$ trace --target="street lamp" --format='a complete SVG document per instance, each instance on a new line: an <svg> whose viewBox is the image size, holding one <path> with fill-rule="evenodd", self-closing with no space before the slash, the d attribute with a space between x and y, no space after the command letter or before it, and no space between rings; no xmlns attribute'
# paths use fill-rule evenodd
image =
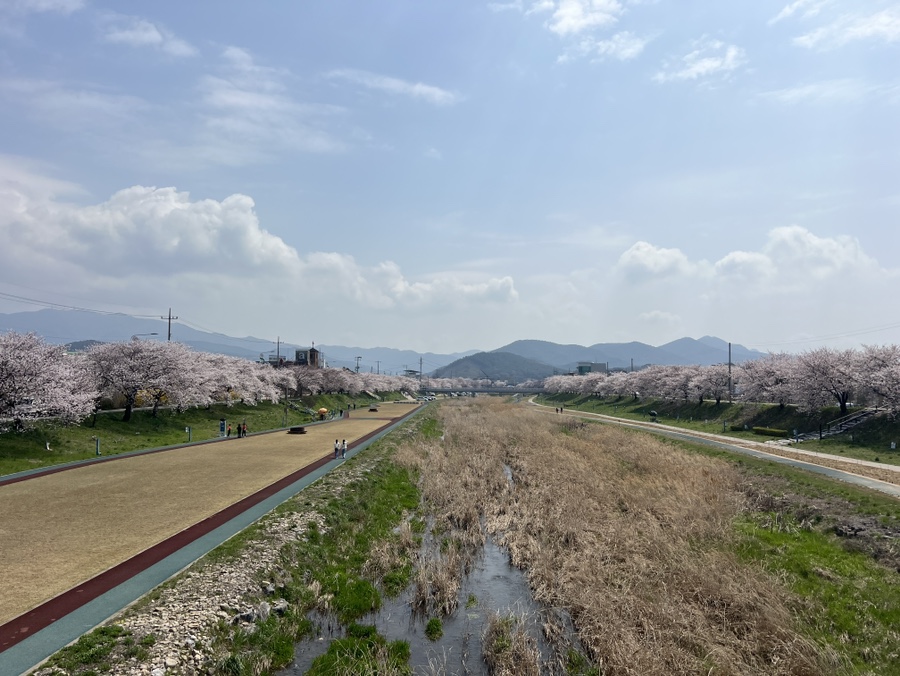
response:
<svg viewBox="0 0 900 676"><path fill-rule="evenodd" d="M131 336L131 341L135 341L139 340L139 337L146 336L155 336L159 334L156 332L150 332L152 333L147 333L135 334Z"/></svg>

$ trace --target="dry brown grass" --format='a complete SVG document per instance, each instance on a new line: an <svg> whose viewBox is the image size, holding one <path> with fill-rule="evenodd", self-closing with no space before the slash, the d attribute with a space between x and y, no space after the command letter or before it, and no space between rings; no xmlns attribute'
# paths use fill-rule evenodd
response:
<svg viewBox="0 0 900 676"><path fill-rule="evenodd" d="M511 614L503 615L493 614L488 617L482 638L483 654L490 673L494 676L541 676L540 656L535 639L526 632L524 618Z"/></svg>
<svg viewBox="0 0 900 676"><path fill-rule="evenodd" d="M654 438L607 426L573 426L549 415L492 400L446 402L440 409L445 441L410 443L399 449L397 459L419 469L421 488L438 521L473 546L483 541L482 525L509 550L512 562L526 571L536 600L569 611L585 648L604 674L822 674L833 670L835 661L822 655L792 630L784 592L761 572L741 564L723 545L732 537L730 523L742 508L737 476L726 463L682 451ZM504 474L504 465L512 470L512 482Z"/></svg>

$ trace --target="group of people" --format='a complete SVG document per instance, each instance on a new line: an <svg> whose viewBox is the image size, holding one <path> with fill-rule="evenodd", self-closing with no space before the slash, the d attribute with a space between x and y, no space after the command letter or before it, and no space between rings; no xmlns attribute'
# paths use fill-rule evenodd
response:
<svg viewBox="0 0 900 676"><path fill-rule="evenodd" d="M347 447L347 443L345 439L340 442L337 438L334 443L334 458L337 459L340 455L341 459L346 457Z"/></svg>
<svg viewBox="0 0 900 676"><path fill-rule="evenodd" d="M238 423L235 428L237 438L246 437L247 433L247 426L246 422L242 423ZM230 437L232 434L232 426L229 422L226 429L226 437Z"/></svg>

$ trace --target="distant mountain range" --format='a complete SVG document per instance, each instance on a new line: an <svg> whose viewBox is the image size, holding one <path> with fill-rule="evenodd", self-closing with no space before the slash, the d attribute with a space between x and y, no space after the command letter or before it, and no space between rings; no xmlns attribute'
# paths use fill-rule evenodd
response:
<svg viewBox="0 0 900 676"><path fill-rule="evenodd" d="M508 352L493 351L477 353L458 360L446 366L436 369L431 375L437 378L468 378L478 380L486 378L492 380L505 381L511 384L516 384L529 380L538 380L559 373L559 369L532 359Z"/></svg>
<svg viewBox="0 0 900 676"><path fill-rule="evenodd" d="M600 343L587 347L576 345L562 345L546 341L530 340L519 340L493 351L510 353L559 368L563 371L574 371L580 361L607 364L610 370L638 367L651 364L664 365L694 364L699 365L709 365L728 362L728 342L715 337L705 336L699 339L683 338L655 347L640 342L620 343ZM732 344L732 363L738 363L763 357L765 353Z"/></svg>
<svg viewBox="0 0 900 676"><path fill-rule="evenodd" d="M133 335L145 340L166 340L168 336L168 322L163 320L135 318L124 314L102 314L70 310L45 309L41 311L0 314L0 331L32 332L42 336L48 343L80 346L87 341L114 342L129 340ZM389 348L362 348L316 344L316 348L321 352L328 366L354 368L359 364L360 370L397 374L407 369L418 372L421 358L422 370L426 373L478 351L474 350L448 354L425 353ZM292 360L295 349L311 346L276 342L251 336L240 338L199 330L177 322L172 323L172 339L199 351L223 354L256 360L278 354Z"/></svg>
<svg viewBox="0 0 900 676"><path fill-rule="evenodd" d="M513 383L576 370L579 362L607 364L610 370L636 368L649 364L673 365L682 364L708 365L728 362L728 343L718 338L706 336L699 339L682 338L658 347L638 342L624 343L599 343L588 347L570 344L566 345L537 340L520 340L489 352L469 351L447 354L417 352L384 347L366 348L326 345L315 345L325 357L326 365L386 373L418 372L443 377L489 378ZM169 326L164 320L134 318L128 315L114 314L109 315L69 310L45 310L0 315L0 331L34 332L53 344L72 344L87 341L111 342L128 340L133 336L148 339L167 340ZM278 354L290 359L295 349L310 346L275 342L250 336L239 338L199 330L177 322L172 324L172 339L200 351L224 354L256 360ZM732 362L737 363L762 357L764 353L732 344Z"/></svg>

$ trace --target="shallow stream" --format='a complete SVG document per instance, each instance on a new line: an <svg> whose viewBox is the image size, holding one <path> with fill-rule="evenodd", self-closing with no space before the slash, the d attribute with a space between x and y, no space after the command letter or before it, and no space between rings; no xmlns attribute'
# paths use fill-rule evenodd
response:
<svg viewBox="0 0 900 676"><path fill-rule="evenodd" d="M443 635L438 641L430 641L424 633L428 617L413 613L410 603L412 591L408 590L395 599L384 599L381 610L361 619L358 623L373 625L388 641L403 640L409 643L411 651L410 665L414 674L484 674L488 671L481 652L482 636L492 613L504 616L511 614L523 619L523 626L534 639L542 657L547 662L545 673L552 673L553 650L544 638L542 627L547 614L533 599L523 572L510 565L507 553L488 538L470 574L462 579L458 596L458 608L452 615L442 617ZM297 676L306 672L316 657L326 653L331 639L343 636L343 629L331 618L321 616L314 618L319 625L320 637L296 644L294 663L289 667L279 672L277 676Z"/></svg>

